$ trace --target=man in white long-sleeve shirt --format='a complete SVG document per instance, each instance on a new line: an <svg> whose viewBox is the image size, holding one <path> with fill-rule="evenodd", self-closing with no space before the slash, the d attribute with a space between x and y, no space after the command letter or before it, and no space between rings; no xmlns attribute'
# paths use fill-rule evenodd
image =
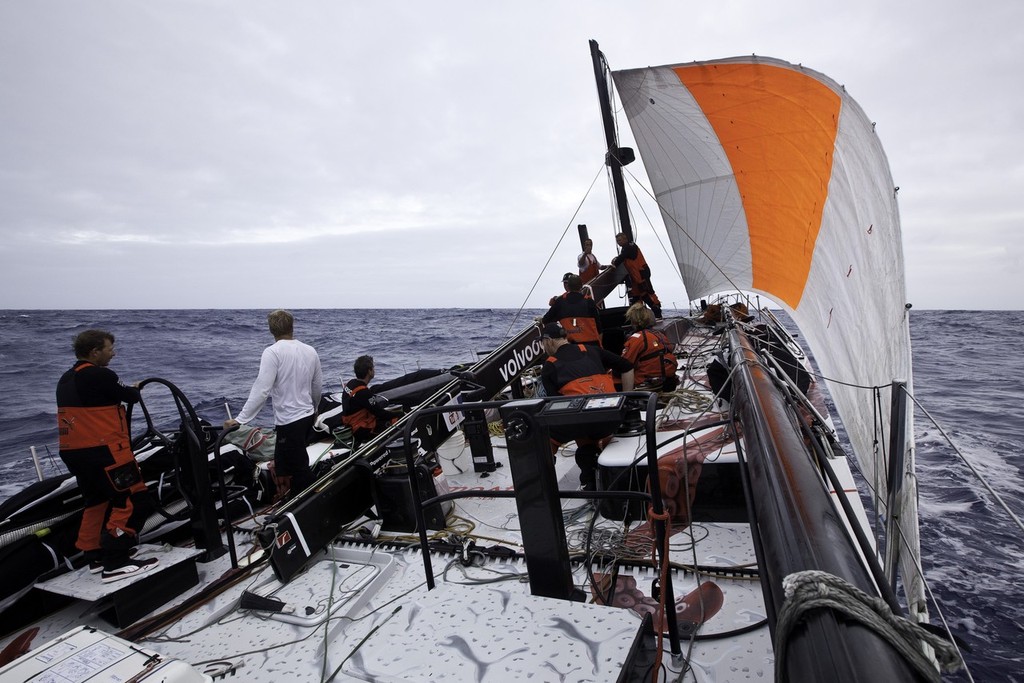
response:
<svg viewBox="0 0 1024 683"><path fill-rule="evenodd" d="M278 496L286 495L290 490L301 491L313 482L306 449L306 438L314 422L322 391L322 368L317 352L310 346L293 338L293 316L285 310L275 310L268 315L269 328L276 342L264 350L261 359L259 373L243 408L236 418L227 420L224 424L225 429L250 422L258 415L269 396L273 407L276 437L274 464Z"/></svg>

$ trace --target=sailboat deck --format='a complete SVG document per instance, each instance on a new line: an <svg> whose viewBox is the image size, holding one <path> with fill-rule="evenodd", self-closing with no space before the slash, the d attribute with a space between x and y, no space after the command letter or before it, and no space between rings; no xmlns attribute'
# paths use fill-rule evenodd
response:
<svg viewBox="0 0 1024 683"><path fill-rule="evenodd" d="M475 555L467 566L458 553L432 552L437 589L428 592L418 545L406 549L337 542L315 557L306 570L283 585L266 565L241 582L207 600L180 619L140 640L139 644L213 675L235 671L249 680L315 681L338 671L335 680L403 680L423 678L464 681L468 671L477 671L477 680L514 681L522 674L519 646L530 650L530 670L536 674L536 654L550 651L545 680L574 681L602 679L594 671L617 672L640 626L642 611L654 609L650 591L657 572L643 564L650 556L649 541L627 543L623 522L595 516L595 504L580 499L562 501L573 564L573 581L592 597L590 573L607 574L617 564L620 586L635 582L636 610L531 597L525 562L519 559L490 559ZM701 638L747 629L765 619L761 593L757 578L733 570L754 564L747 524L698 523L671 536L672 579L677 599L713 580L726 596L721 610L701 629ZM758 679L771 674L772 654L766 626L759 627L739 638L694 641L690 664L696 672L720 670L723 660L735 668L728 680ZM459 500L448 520L450 529L473 535L480 547L499 545L522 551L514 498L470 498ZM469 451L457 435L440 454L450 489L512 489L511 471L503 466L484 477L473 471ZM84 623L109 632L115 630L100 617L104 601L76 603L44 622L37 644ZM243 590L284 601L290 611L275 613L239 609ZM577 472L570 450L555 458L561 488L575 491ZM226 556L199 566L202 587L229 569ZM380 540L405 541L402 534L381 532ZM590 552L602 558L592 563L584 560L589 534ZM168 604L177 604L199 591L197 587ZM496 460L502 461L501 441L495 438ZM240 554L246 555L245 536L240 536Z"/></svg>

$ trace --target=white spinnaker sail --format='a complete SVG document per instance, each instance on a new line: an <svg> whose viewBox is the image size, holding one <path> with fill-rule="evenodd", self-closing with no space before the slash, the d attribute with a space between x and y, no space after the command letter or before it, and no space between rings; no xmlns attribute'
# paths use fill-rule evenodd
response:
<svg viewBox="0 0 1024 683"><path fill-rule="evenodd" d="M827 382L862 470L884 498L892 380L903 380L913 390L901 236L895 190L885 154L871 123L843 87L822 74L778 60L757 56L614 72L613 77L658 202L687 293L693 299L725 291L757 291L785 308L800 328ZM923 586L913 567L920 561L912 439L906 439L904 501L900 515L906 551L901 562L912 615L926 615ZM877 397L864 387L881 387Z"/></svg>

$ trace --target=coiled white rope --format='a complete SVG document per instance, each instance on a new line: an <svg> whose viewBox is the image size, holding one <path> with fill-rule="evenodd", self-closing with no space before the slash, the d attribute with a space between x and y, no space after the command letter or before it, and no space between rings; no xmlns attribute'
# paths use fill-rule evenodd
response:
<svg viewBox="0 0 1024 683"><path fill-rule="evenodd" d="M810 570L789 574L782 582L786 598L780 611L776 627L776 656L775 681L787 681L785 664L788 636L808 611L827 608L845 615L877 633L896 649L927 681L941 682L940 672L920 647L923 643L934 649L935 657L942 672L954 672L963 665L955 646L942 637L903 617L893 614L888 604L880 598L870 596L838 577L823 571Z"/></svg>

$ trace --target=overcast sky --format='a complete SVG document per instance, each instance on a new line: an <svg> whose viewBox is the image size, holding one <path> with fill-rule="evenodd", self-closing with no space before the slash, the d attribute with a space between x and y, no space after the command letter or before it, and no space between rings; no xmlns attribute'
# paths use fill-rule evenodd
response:
<svg viewBox="0 0 1024 683"><path fill-rule="evenodd" d="M899 188L910 302L919 308L1021 308L1024 195L1024 1L870 0L683 1L347 2L178 1L172 2L0 0L0 308L541 307L575 263L577 223L588 223L602 262L614 255L608 192L602 170L603 137L587 40L597 39L614 69L756 53L806 65L842 82L877 126ZM663 303L685 307L688 296L663 251L664 231L655 215L656 234L641 213L635 227Z"/></svg>

